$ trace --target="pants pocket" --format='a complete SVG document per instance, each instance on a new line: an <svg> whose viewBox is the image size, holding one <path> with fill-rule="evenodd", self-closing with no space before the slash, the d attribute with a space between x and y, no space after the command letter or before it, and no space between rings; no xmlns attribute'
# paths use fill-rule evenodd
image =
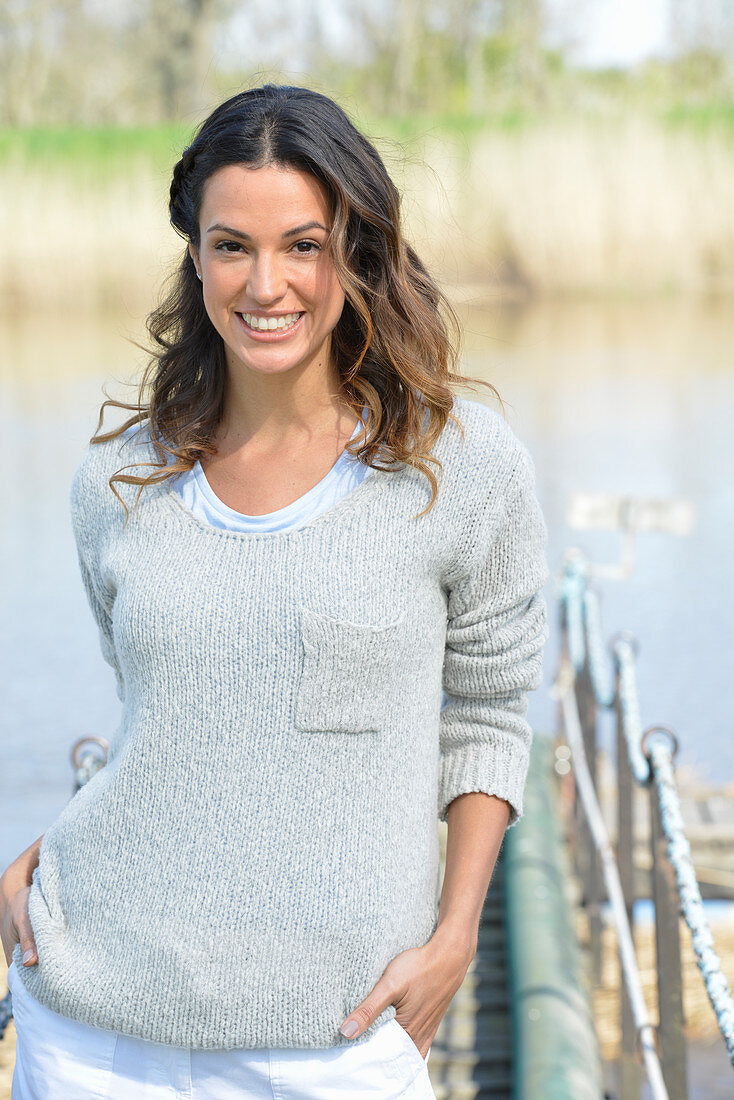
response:
<svg viewBox="0 0 734 1100"><path fill-rule="evenodd" d="M41 1097L72 1097L76 1100L101 1100L106 1096L112 1071L117 1036L115 1032L95 1028L50 1010L27 991L13 963L8 971L8 983L12 993L16 1040L15 1065L12 1086L12 1100L37 1100Z"/></svg>
<svg viewBox="0 0 734 1100"><path fill-rule="evenodd" d="M399 1033L399 1040L411 1061L414 1066L420 1069L425 1069L427 1066L427 1059L424 1059L420 1051L409 1034L396 1019L396 1017L391 1017L389 1022Z"/></svg>

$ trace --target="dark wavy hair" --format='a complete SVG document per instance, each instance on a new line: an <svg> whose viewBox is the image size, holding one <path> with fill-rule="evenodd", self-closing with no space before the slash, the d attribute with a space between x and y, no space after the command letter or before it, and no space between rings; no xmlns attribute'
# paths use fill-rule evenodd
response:
<svg viewBox="0 0 734 1100"><path fill-rule="evenodd" d="M432 488L429 510L436 500L438 483L429 463L442 465L430 452L449 418L461 426L453 410L453 387L487 385L501 401L494 385L457 373L462 328L453 309L401 231L400 196L373 144L357 130L340 106L324 95L304 87L268 84L242 91L219 105L203 122L173 170L169 207L171 224L184 239L199 248L199 215L206 181L219 169L234 164L292 167L312 174L327 189L332 219L327 245L346 298L343 312L331 336L331 348L344 399L358 417L367 405L366 427L347 445L348 452L374 468L390 470L402 463L424 472ZM148 317L146 327L152 343L135 404L109 399L103 402L92 443L107 442L146 418L159 463L136 463L156 467L148 477L116 471L109 486L128 511L113 482L126 482L145 486L189 470L204 453L215 453L214 432L223 415L226 377L224 342L208 318L196 269L187 247L161 303ZM134 410L134 415L114 431L99 433L107 405Z"/></svg>

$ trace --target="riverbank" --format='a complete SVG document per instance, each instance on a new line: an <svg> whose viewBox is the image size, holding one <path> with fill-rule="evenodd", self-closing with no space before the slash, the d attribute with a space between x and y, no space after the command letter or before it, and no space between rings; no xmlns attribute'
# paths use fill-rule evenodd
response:
<svg viewBox="0 0 734 1100"><path fill-rule="evenodd" d="M546 296L730 295L734 290L734 210L728 196L734 167L734 147L729 126L672 125L650 116L629 114L604 120L582 117L551 118L515 127L495 125L466 131L427 127L407 135L386 122L366 125L404 197L403 214L407 234L436 275L449 284L474 284L490 296L499 294L526 300ZM0 134L0 183L5 199L0 215L0 311L7 312L36 308L84 311L117 307L137 312L155 296L165 276L183 252L184 245L169 226L166 205L171 170L190 133L180 126L126 131L58 131Z"/></svg>

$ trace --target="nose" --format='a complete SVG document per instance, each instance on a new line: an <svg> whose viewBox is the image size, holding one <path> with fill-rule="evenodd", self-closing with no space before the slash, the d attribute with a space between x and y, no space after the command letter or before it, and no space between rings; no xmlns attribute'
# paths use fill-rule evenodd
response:
<svg viewBox="0 0 734 1100"><path fill-rule="evenodd" d="M270 303L283 297L287 286L285 276L277 258L262 251L250 266L246 290L249 295L260 304Z"/></svg>

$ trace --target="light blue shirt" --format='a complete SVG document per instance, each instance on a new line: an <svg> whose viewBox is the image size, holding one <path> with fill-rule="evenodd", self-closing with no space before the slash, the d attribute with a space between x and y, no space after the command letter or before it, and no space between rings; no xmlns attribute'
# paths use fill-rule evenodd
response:
<svg viewBox="0 0 734 1100"><path fill-rule="evenodd" d="M362 481L372 473L372 469L344 450L324 478L299 498L284 507L262 515L247 515L230 508L215 495L198 460L192 470L176 478L173 487L188 508L204 522L223 529L260 533L298 529L334 505L339 499L352 491ZM362 425L358 422L350 439L356 436ZM361 416L366 419L366 405Z"/></svg>

